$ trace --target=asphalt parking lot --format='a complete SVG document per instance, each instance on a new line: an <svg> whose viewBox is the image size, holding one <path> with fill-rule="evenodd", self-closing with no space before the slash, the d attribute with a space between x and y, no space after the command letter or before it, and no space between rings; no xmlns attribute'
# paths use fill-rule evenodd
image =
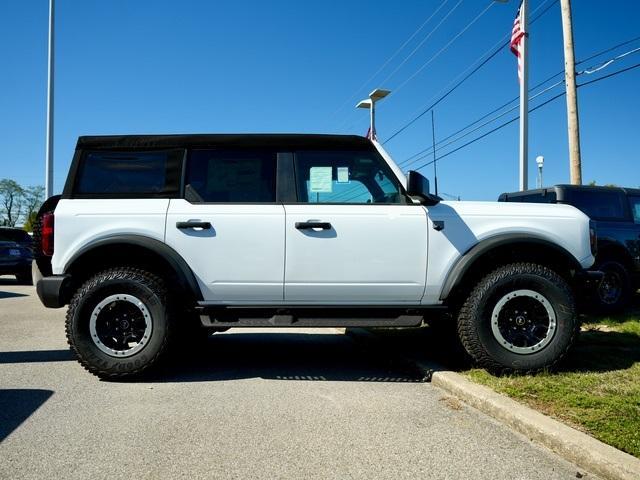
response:
<svg viewBox="0 0 640 480"><path fill-rule="evenodd" d="M273 333L262 330L236 330L214 335L207 345L171 357L162 371L141 382L103 382L83 370L69 352L64 334L64 310L47 310L41 306L32 287L18 285L9 277L0 277L0 479L60 478L129 478L455 478L574 479L579 469L486 416L461 404L430 384L420 382L415 373L380 350L363 350L350 338L331 329L283 329Z"/></svg>

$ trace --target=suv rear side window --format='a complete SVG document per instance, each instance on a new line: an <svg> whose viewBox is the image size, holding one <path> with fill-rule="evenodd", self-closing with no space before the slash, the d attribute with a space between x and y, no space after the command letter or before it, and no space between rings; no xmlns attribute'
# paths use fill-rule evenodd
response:
<svg viewBox="0 0 640 480"><path fill-rule="evenodd" d="M295 157L295 166L298 197L298 202L315 203L343 203L366 204L370 203L393 204L402 204L406 203L398 181L387 166L374 152L366 151L297 151Z"/></svg>
<svg viewBox="0 0 640 480"><path fill-rule="evenodd" d="M625 213L624 198L621 193L614 191L600 191L580 190L568 191L567 199L568 203L583 211L586 215L595 220L611 220L613 221L625 219Z"/></svg>
<svg viewBox="0 0 640 480"><path fill-rule="evenodd" d="M634 221L636 224L640 224L640 196L630 196L629 199Z"/></svg>
<svg viewBox="0 0 640 480"><path fill-rule="evenodd" d="M89 151L84 154L82 160L75 184L74 193L82 195L113 196L155 197L175 196L179 193L180 163L183 155L181 151L148 151L144 152L136 151L129 152Z"/></svg>
<svg viewBox="0 0 640 480"><path fill-rule="evenodd" d="M185 184L185 198L193 203L203 202L220 203L226 202L235 203L272 203L276 201L276 152L249 151L192 150L189 156Z"/></svg>

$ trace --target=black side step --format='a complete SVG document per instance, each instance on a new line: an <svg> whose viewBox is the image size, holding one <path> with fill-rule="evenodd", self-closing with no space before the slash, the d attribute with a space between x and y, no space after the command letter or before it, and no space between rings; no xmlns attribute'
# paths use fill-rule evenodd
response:
<svg viewBox="0 0 640 480"><path fill-rule="evenodd" d="M265 306L261 307L211 306L202 306L198 307L201 322L204 327L373 327L380 326L411 327L421 325L426 311L445 310L442 306L412 308L402 307L366 307L359 306L351 307L339 306L333 307L321 306L279 307Z"/></svg>

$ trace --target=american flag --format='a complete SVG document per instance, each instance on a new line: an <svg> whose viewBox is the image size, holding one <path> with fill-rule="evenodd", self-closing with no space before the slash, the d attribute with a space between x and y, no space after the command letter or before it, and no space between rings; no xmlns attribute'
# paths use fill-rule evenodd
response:
<svg viewBox="0 0 640 480"><path fill-rule="evenodd" d="M510 43L510 47L511 51L515 54L518 59L518 73L519 81L522 82L522 66L523 58L522 51L523 39L526 33L522 28L521 22L522 2L516 16L513 26L511 39Z"/></svg>

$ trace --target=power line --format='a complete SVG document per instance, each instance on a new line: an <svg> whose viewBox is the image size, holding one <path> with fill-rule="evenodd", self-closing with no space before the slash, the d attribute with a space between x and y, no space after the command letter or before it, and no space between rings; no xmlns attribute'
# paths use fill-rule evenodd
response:
<svg viewBox="0 0 640 480"><path fill-rule="evenodd" d="M518 100L518 95L511 100L492 110L478 119L453 133L436 143L435 147L464 131ZM640 36L623 42L596 53L576 63L578 65L600 56L611 51L634 42L640 40ZM414 163L410 161L419 156L416 160L422 159L429 154L435 145L432 145L412 155L398 165L403 166L412 163ZM605 61L597 71L609 65L614 61L640 51L640 48L636 48ZM564 72L564 69L540 82L529 90L529 94ZM496 117L492 120L482 125L485 126L495 120L514 110L513 107L502 114ZM534 98L563 82L559 82L532 97ZM580 74L587 73L589 68L577 73ZM470 133L469 132L456 140L456 141ZM474 129L472 132L478 130Z"/></svg>
<svg viewBox="0 0 640 480"><path fill-rule="evenodd" d="M344 107L355 99L360 91L362 91L377 75L381 73L388 64L392 61L429 22L450 0L445 0L413 33L384 63L379 67L377 71L366 80L337 110L333 112L332 116L333 116L340 112Z"/></svg>
<svg viewBox="0 0 640 480"><path fill-rule="evenodd" d="M454 83L470 69L473 68L473 70L461 80L455 86L445 93L433 104L411 121L409 124L402 128L384 141L383 144L389 141L394 137L424 115L429 110L434 107L443 100L459 86L475 73L490 60L496 56L502 49L504 47L509 45L510 34L506 34L498 43L499 44L491 48L478 58L480 59L492 51L491 55L476 67L470 67L462 73L446 86L444 90L450 85ZM528 23L531 25L548 11L558 0L547 0L548 5L542 4L535 9L532 14L532 20ZM346 130L350 130L358 121L352 123ZM394 93L396 93L400 87L404 86L405 82L395 89ZM347 121L343 121L338 129L340 129ZM487 7L485 11L481 12L480 17L489 8ZM542 11L536 16L536 13L540 10ZM471 23L475 22L476 18ZM497 50L493 51L494 47Z"/></svg>
<svg viewBox="0 0 640 480"><path fill-rule="evenodd" d="M499 46L490 56L473 70L453 87L428 107L421 112L402 127L395 132L382 143L385 144L394 138L414 123L431 109L433 108L446 98L490 60L496 56L504 47L508 46L509 42L508 41ZM531 25L540 18L554 5L559 1L557 0L552 0L543 10L528 23Z"/></svg>
<svg viewBox="0 0 640 480"><path fill-rule="evenodd" d="M455 149L450 151L445 154L438 157L438 161L468 146L505 127L519 119L519 114L517 116L474 139ZM587 82L582 83L577 87L583 87L612 77L640 67L640 63L636 64ZM530 109L529 114L559 98L565 95L565 91ZM433 161L430 161L416 168L418 170L430 165Z"/></svg>
<svg viewBox="0 0 640 480"><path fill-rule="evenodd" d="M456 10L463 0L459 0L430 32L427 36L421 40L418 44L403 60L380 84L383 85L394 76L397 72L421 47Z"/></svg>
<svg viewBox="0 0 640 480"><path fill-rule="evenodd" d="M449 136L435 144L436 148L430 147L427 149L436 152L443 149L452 144L457 142L463 138L479 130L501 118L511 112L518 109L520 105L517 105L505 111L458 137L442 145L442 143L461 132L469 128L468 126ZM530 98L532 100L563 84L565 80L561 80L543 90ZM432 153L429 152L411 161L411 162L399 165L406 167L415 162L428 156Z"/></svg>
<svg viewBox="0 0 640 480"><path fill-rule="evenodd" d="M466 147L471 145L517 121L521 117L518 115L513 118L503 123L489 131L458 147L436 158L439 161L453 154ZM633 65L592 80L579 84L578 88L586 86L618 75L640 67L640 63L638 63ZM528 110L529 114L566 95L566 91L559 94ZM434 159L415 168L415 170L419 170L434 163ZM345 202L358 196L361 194L344 200Z"/></svg>
<svg viewBox="0 0 640 480"><path fill-rule="evenodd" d="M398 86L394 89L395 93L399 91L429 65L451 46L454 42L474 25L491 7L496 3L492 0L482 12L481 12L448 42L437 52L414 72L414 73Z"/></svg>
<svg viewBox="0 0 640 480"><path fill-rule="evenodd" d="M592 84L605 79L609 78L636 68L640 67L640 63L633 65L617 71L589 81L579 84L578 87L581 87Z"/></svg>

